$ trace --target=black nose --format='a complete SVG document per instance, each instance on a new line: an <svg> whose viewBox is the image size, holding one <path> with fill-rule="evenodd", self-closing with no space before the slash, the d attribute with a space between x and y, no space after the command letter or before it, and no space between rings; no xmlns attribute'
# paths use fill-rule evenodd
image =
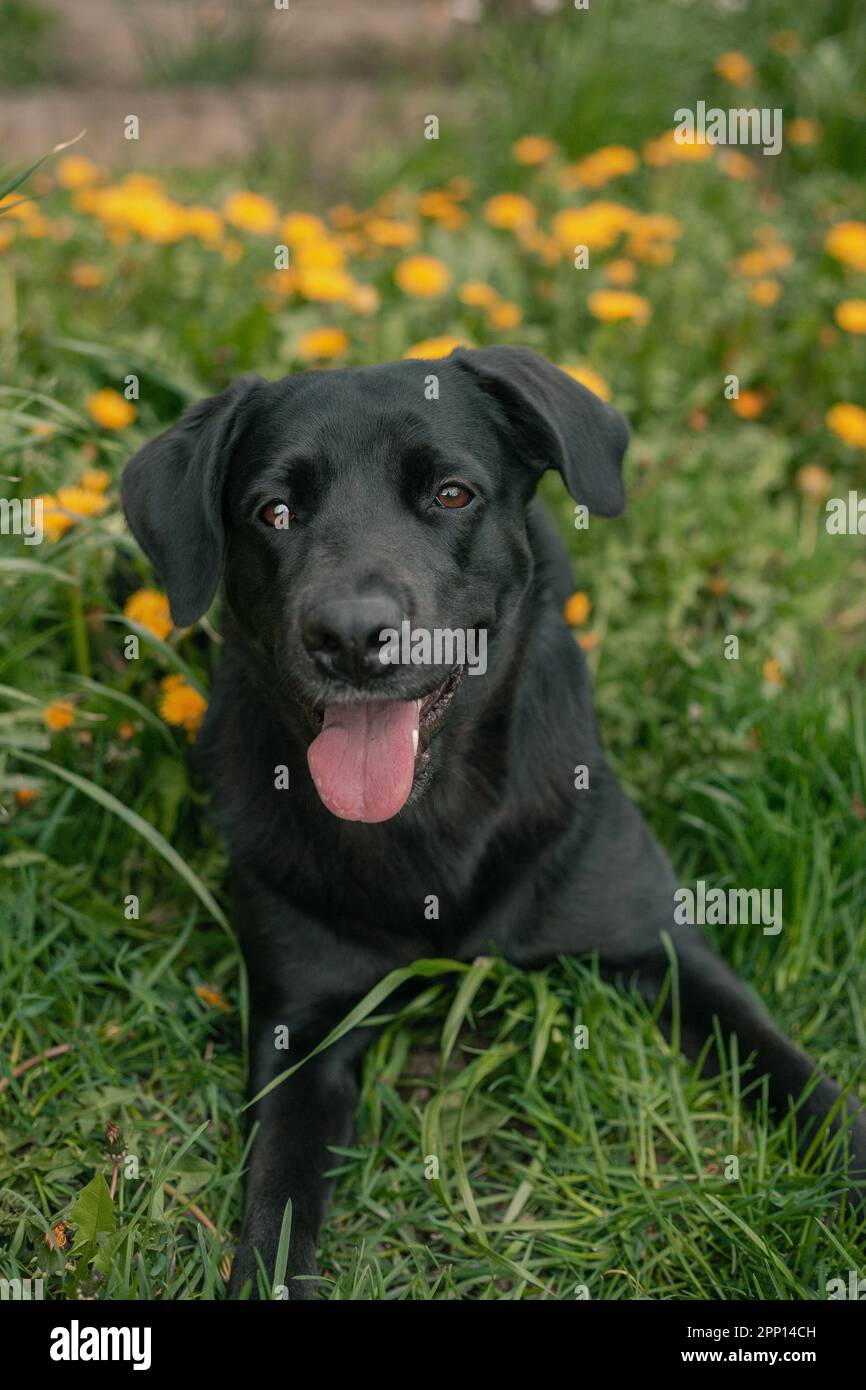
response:
<svg viewBox="0 0 866 1390"><path fill-rule="evenodd" d="M384 642L381 633L391 628L399 633L403 614L396 600L385 594L367 596L319 602L309 609L302 623L301 636L305 647L321 670L328 674L338 674L353 680L361 680L387 673L390 667L379 658Z"/></svg>

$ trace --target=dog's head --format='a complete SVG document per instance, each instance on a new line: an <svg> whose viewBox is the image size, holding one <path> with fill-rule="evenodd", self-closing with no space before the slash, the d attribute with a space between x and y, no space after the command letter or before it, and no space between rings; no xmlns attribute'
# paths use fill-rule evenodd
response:
<svg viewBox="0 0 866 1390"><path fill-rule="evenodd" d="M174 620L185 627L207 612L221 577L232 616L272 673L273 689L305 709L310 725L309 768L323 804L343 818L376 822L393 817L429 774L431 741L466 673L466 650L494 652L532 576L525 510L543 470L559 469L573 498L597 515L617 515L625 506L621 467L629 433L622 417L584 387L528 349L493 347L453 352L447 360L407 360L368 368L305 372L274 382L251 376L189 409L179 423L142 448L129 462L122 480L123 504L130 526L167 589Z"/></svg>

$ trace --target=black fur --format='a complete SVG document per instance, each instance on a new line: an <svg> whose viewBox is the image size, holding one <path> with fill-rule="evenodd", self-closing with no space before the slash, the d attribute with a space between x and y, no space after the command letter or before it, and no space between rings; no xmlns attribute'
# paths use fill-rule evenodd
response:
<svg viewBox="0 0 866 1390"><path fill-rule="evenodd" d="M771 1102L780 1115L814 1078L812 1062L781 1035L695 928L674 925L674 874L642 816L621 790L604 760L583 656L560 617L569 565L532 493L544 467L558 467L575 499L604 516L624 507L621 464L628 433L620 415L529 350L496 347L428 361L297 375L272 383L254 377L203 403L134 457L124 476L123 498L129 522L167 586L175 618L189 624L207 608L224 561L224 657L197 751L230 849L235 916L251 986L251 1095L288 1065L272 1040L279 1023L291 1029L291 1062L302 1059L381 976L422 956L473 958L494 948L519 966L538 967L563 954L597 953L610 975L636 977L648 998L657 998L669 969L660 934L669 932L677 953L683 1046L695 1055L712 1033L714 1017L769 1079ZM378 666L352 682L311 649L304 635L324 604L352 614L359 602L395 605L419 627L484 628L489 631L488 674L463 681L430 748L430 764L401 814L378 825L337 819L320 802L307 769L311 709L362 695L411 699L439 687L446 669ZM256 1278L255 1250L272 1269L285 1203L294 1203L289 1275L314 1273L316 1237L328 1197L329 1145L346 1144L352 1132L360 1058L371 1033L363 1030L323 1052L258 1103L243 1228L230 1286L236 1296ZM839 1101L838 1087L821 1077L798 1112L804 1140ZM837 1122L851 1123L851 1185L866 1173L866 1121L840 1104ZM430 505L439 486L453 477L477 492L471 506L453 511ZM284 496L296 514L287 532L268 529L258 517L264 504ZM581 763L589 768L589 790L575 791L572 770ZM314 1281L291 1283L291 1298L314 1297ZM290 790L275 790L276 766L289 767ZM425 920L425 898L438 896L439 920ZM439 399L427 400L425 383L438 377Z"/></svg>

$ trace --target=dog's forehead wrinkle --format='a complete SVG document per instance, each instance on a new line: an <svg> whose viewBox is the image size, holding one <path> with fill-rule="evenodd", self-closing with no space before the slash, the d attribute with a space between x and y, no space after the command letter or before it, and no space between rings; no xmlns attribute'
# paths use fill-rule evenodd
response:
<svg viewBox="0 0 866 1390"><path fill-rule="evenodd" d="M257 400L245 433L239 476L244 486L257 491L273 489L275 497L286 490L309 503L309 488L318 506L336 494L357 508L363 494L370 497L390 491L408 498L412 489L463 474L489 492L501 477L502 455L497 434L466 376L447 361L404 361L371 367L295 373L274 383ZM439 398L429 398L426 388L431 372L439 378Z"/></svg>
<svg viewBox="0 0 866 1390"><path fill-rule="evenodd" d="M281 428L312 430L336 422L339 428L366 421L390 431L405 429L432 441L447 436L454 437L461 428L471 428L478 415L477 390L451 362L411 359L365 367L295 373L272 384L272 394L264 405L269 414L279 417ZM432 375L439 382L439 395L431 395L428 384Z"/></svg>
<svg viewBox="0 0 866 1390"><path fill-rule="evenodd" d="M330 460L349 466L388 464L395 460L432 456L441 450L442 445L427 423L412 412L403 408L384 408L380 405L368 402L356 413L336 408L323 423L316 436L319 448Z"/></svg>

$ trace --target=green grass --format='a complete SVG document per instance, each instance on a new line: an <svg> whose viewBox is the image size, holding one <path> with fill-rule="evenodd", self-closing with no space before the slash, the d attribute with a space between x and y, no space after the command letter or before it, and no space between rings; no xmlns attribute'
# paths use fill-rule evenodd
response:
<svg viewBox="0 0 866 1390"><path fill-rule="evenodd" d="M253 74L257 69L262 43L262 17L255 7L244 6L238 11L218 11L209 18L206 13L196 16L189 32L179 41L167 42L165 33L154 33L138 6L126 4L124 8L138 48L142 66L142 85L167 87L186 84L229 85Z"/></svg>
<svg viewBox="0 0 866 1390"><path fill-rule="evenodd" d="M782 934L718 927L714 940L794 1040L866 1100L866 717L862 540L827 536L821 506L797 488L798 469L820 463L838 496L866 483L865 457L828 433L824 412L840 399L864 404L862 338L818 345L840 298L866 296L866 274L846 273L821 252L825 229L844 217L863 217L862 118L846 75L863 48L864 20L841 3L796 19L806 39L800 55L782 61L767 44L774 30L792 28L787 7L771 0L750 29L698 6L601 7L598 27L574 33L570 14L507 37L494 30L476 84L487 118L420 149L374 152L345 195L371 199L396 184L418 191L465 172L477 182L470 225L459 235L428 229L424 243L465 278L483 276L524 309L526 322L510 336L492 333L451 299L430 306L395 296L388 255L357 267L383 294L382 312L364 321L299 301L268 309L257 277L270 268L271 240L250 238L235 266L191 243L114 245L58 191L40 198L46 217L73 222L70 238L19 239L0 259L0 471L4 496L54 490L96 464L112 474L109 510L37 549L0 537L0 1076L0 1274L48 1273L47 1297L217 1297L241 1211L244 997L225 888L225 857L187 770L188 741L158 717L158 681L174 670L207 691L219 651L206 632L143 641L140 662L123 661L120 571L150 580L117 510L115 482L126 455L195 397L249 368L272 376L297 367L296 341L304 329L333 320L351 332L350 362L381 361L434 332L530 343L557 361L586 359L607 378L634 427L628 516L574 532L571 503L555 478L542 489L574 554L575 586L591 595L595 694L613 764L670 852L681 881L783 889ZM335 1298L575 1298L583 1286L593 1299L814 1299L864 1260L853 1217L837 1218L839 1152L823 1137L798 1161L791 1124L768 1127L757 1082L734 1055L712 1081L670 1051L646 1006L600 982L591 962L566 962L531 976L493 959L420 987L416 1003L385 1022L367 1057L357 1138L333 1159L340 1182L321 1245L322 1295ZM573 159L608 141L637 144L660 133L680 103L721 97L712 60L726 48L743 48L759 70L760 102L823 121L825 144L786 151L750 185L705 166L640 172L593 195L679 216L684 232L671 267L639 271L653 314L647 329L596 323L584 304L602 271L542 270L477 214L482 199L509 186L531 193L545 217L559 205L555 191L508 161L510 142L531 130L556 136ZM83 1240L81 1194L97 1173L112 1183L105 1125L118 1124L139 1176L118 1167L110 1233L69 1257L48 1252L45 1229L67 1218ZM768 220L796 252L777 307L758 311L729 267ZM137 422L122 435L93 430L84 398L130 371L142 378ZM769 394L761 421L736 420L721 392L728 371ZM169 180L176 196L217 203L240 179L229 169ZM77 701L73 727L49 735L41 709L59 696ZM75 261L103 266L107 283L97 294L69 285ZM287 195L263 160L245 179L287 208ZM574 1049L575 1024L590 1026L590 1049ZM722 657L728 633L740 637L739 661ZM195 993L204 984L225 998L225 1009ZM141 899L138 920L123 915L129 894ZM766 680L766 661L778 662L783 682Z"/></svg>
<svg viewBox="0 0 866 1390"><path fill-rule="evenodd" d="M0 87L21 88L42 84L55 78L59 70L58 49L58 16L49 7L26 0L0 0Z"/></svg>

